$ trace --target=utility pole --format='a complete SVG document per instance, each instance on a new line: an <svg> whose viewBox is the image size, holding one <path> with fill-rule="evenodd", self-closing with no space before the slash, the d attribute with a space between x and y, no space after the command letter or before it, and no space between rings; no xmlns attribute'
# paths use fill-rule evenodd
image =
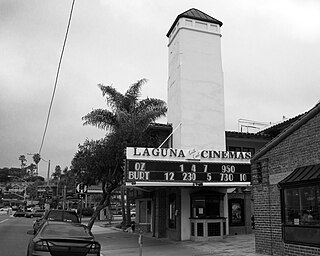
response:
<svg viewBox="0 0 320 256"><path fill-rule="evenodd" d="M48 164L47 177L47 185L49 185L50 173L50 160L48 160Z"/></svg>

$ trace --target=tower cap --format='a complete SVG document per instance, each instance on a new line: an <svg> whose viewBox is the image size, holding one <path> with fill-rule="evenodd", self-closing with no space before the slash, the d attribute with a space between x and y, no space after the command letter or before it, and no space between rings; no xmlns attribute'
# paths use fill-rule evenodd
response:
<svg viewBox="0 0 320 256"><path fill-rule="evenodd" d="M179 19L183 17L185 18L189 18L201 21L209 22L212 23L217 24L221 27L223 24L222 22L212 17L197 9L193 8L192 8L187 11L182 13L177 16L174 22L166 35L168 38L171 33Z"/></svg>

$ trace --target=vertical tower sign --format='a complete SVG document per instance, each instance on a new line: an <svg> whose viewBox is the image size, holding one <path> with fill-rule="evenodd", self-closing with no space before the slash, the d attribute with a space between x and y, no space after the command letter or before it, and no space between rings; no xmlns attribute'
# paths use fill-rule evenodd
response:
<svg viewBox="0 0 320 256"><path fill-rule="evenodd" d="M225 125L224 102L224 93L223 76L221 54L221 35L220 30L222 22L198 10L193 8L177 16L167 35L169 42L169 68L168 91L168 122L173 124L173 128L179 127L173 135L173 148L214 148L218 150L225 150Z"/></svg>

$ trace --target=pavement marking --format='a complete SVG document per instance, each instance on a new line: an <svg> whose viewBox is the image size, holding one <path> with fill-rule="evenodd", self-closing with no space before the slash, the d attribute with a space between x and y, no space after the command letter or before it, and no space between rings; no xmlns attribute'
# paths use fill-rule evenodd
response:
<svg viewBox="0 0 320 256"><path fill-rule="evenodd" d="M0 224L8 220L10 219L6 219L2 221L0 221Z"/></svg>

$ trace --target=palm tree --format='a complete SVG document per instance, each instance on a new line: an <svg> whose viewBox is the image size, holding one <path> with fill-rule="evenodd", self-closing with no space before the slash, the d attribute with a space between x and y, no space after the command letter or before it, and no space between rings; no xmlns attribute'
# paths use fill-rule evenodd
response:
<svg viewBox="0 0 320 256"><path fill-rule="evenodd" d="M105 130L109 133L127 133L127 139L128 144L132 144L141 140L142 136L149 124L154 122L159 118L165 116L167 110L166 103L160 99L148 98L139 101L141 94L141 86L147 82L147 79L142 79L131 85L124 95L111 86L105 86L101 84L98 85L102 93L103 97L105 97L108 105L111 109L95 109L82 118L85 121L83 125L92 125Z"/></svg>
<svg viewBox="0 0 320 256"><path fill-rule="evenodd" d="M166 115L167 109L166 103L160 99L148 98L140 100L142 84L143 86L147 81L146 79L142 79L131 85L124 95L111 86L106 86L99 84L98 86L102 92L103 97L105 97L107 104L110 109L95 109L82 118L84 125L91 125L106 130L108 136L114 135L118 138L117 142L122 148L121 153L128 146L147 146L149 137L146 130L150 124L155 122L157 119ZM125 218L123 210L123 219L129 219L126 221L130 222L130 213L129 204L127 204L127 218Z"/></svg>

